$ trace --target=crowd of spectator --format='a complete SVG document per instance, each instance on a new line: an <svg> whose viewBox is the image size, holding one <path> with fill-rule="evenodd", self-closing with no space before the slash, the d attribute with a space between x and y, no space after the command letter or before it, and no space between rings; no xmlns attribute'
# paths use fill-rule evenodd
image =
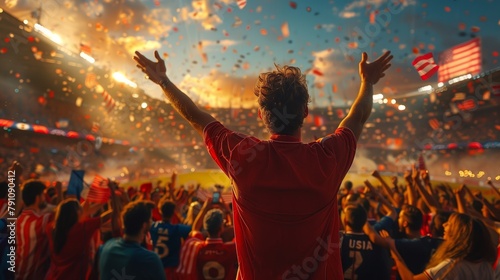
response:
<svg viewBox="0 0 500 280"><path fill-rule="evenodd" d="M8 204L9 181L1 182L0 190L2 262L0 279L14 279L14 274L8 270L9 262L7 241L9 234L8 221L10 209L15 209L17 218L15 231L16 249L16 279L120 279L118 277L133 277L139 279L235 279L238 267L232 220L232 201L224 201L220 187L208 196L201 196L199 188L184 188L176 185L176 173L172 174L168 184L164 186L146 183L139 188L125 188L110 180L105 184L110 191L108 202L95 203L67 192L61 182L46 183L35 179L26 179L21 164L15 163L8 169L15 172L16 190L15 204ZM480 191L472 191L465 185L453 190L450 186L433 184L428 170L420 170L415 167L404 174L404 182L399 182L395 176L388 184L377 171L372 172L374 184L367 180L363 186L355 186L349 181L344 182L337 195L341 223L341 251L342 267L345 279L500 279L496 248L499 248L500 193L491 181L487 182L496 195L493 199L486 199ZM417 278L424 274L427 278Z"/></svg>

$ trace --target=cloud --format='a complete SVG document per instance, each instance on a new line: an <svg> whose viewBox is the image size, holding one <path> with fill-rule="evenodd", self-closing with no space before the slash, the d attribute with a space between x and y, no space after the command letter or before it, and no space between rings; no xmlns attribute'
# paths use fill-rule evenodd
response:
<svg viewBox="0 0 500 280"><path fill-rule="evenodd" d="M143 37L139 36L139 37L130 36L128 37L121 37L117 39L117 42L121 45L127 50L129 54L133 54L136 50L155 50L161 48L161 44L159 42L151 40L147 40Z"/></svg>
<svg viewBox="0 0 500 280"><path fill-rule="evenodd" d="M361 13L353 11L364 8L371 7L371 9L378 9L384 5L388 6L391 5L395 6L396 5L402 5L403 8L412 5L416 5L416 0L402 0L396 4L389 2L393 0L357 0L359 1L354 1L349 4L345 6L343 10L338 13L341 18L352 18L357 17Z"/></svg>
<svg viewBox="0 0 500 280"><path fill-rule="evenodd" d="M226 39L226 40L215 41L207 40L202 40L202 45L205 47L218 47L223 46L228 47L235 46L241 43L240 41Z"/></svg>
<svg viewBox="0 0 500 280"><path fill-rule="evenodd" d="M359 15L358 13L347 11L344 11L340 12L339 16L342 18L353 18Z"/></svg>
<svg viewBox="0 0 500 280"><path fill-rule="evenodd" d="M179 83L179 87L187 93L196 102L201 105L211 104L209 106L224 107L245 107L243 108L255 107L256 103L256 98L253 92L253 90L257 77L248 77L244 78L240 77L230 76L226 73L220 72L216 70L212 70L208 75L200 78L194 77L190 75L186 75L183 80Z"/></svg>

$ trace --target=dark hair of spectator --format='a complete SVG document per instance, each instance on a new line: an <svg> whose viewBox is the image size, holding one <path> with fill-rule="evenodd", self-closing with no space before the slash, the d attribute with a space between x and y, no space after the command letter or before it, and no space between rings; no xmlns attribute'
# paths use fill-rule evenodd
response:
<svg viewBox="0 0 500 280"><path fill-rule="evenodd" d="M430 226L430 232L432 236L432 237L439 238L444 236L444 225L448 220L452 212L439 210L432 218L432 220Z"/></svg>
<svg viewBox="0 0 500 280"><path fill-rule="evenodd" d="M414 206L406 204L407 205L403 205L401 212L403 213L403 217L407 222L409 229L413 231L419 231L421 228L423 224L423 215L421 211L417 208Z"/></svg>
<svg viewBox="0 0 500 280"><path fill-rule="evenodd" d="M7 181L3 181L1 182L0 183L0 199L6 199L8 194L8 183Z"/></svg>
<svg viewBox="0 0 500 280"><path fill-rule="evenodd" d="M262 115L262 119L271 133L276 134L293 135L296 131L302 127L304 118L306 114L307 105L309 101L309 95L305 77L299 68L291 66L286 66L280 67L275 64L276 70L260 74L256 85L254 89L254 94L258 97L258 101Z"/></svg>
<svg viewBox="0 0 500 280"><path fill-rule="evenodd" d="M46 187L41 181L35 180L28 180L23 184L22 191L22 197L23 201L26 206L31 206L35 203L36 197L43 193Z"/></svg>
<svg viewBox="0 0 500 280"><path fill-rule="evenodd" d="M168 219L172 218L175 212L176 204L173 202L168 200L168 201L163 202L162 206L161 204L161 209L162 217L166 219Z"/></svg>
<svg viewBox="0 0 500 280"><path fill-rule="evenodd" d="M206 213L204 217L204 227L211 236L213 236L219 234L221 230L222 226L224 222L223 212L221 210L217 209L212 209Z"/></svg>
<svg viewBox="0 0 500 280"><path fill-rule="evenodd" d="M124 233L131 236L137 236L141 231L143 227L144 223L148 223L152 217L152 211L154 208L154 203L150 201L145 201L141 200L137 201L131 202L125 206L122 212L122 217L124 229Z"/></svg>
<svg viewBox="0 0 500 280"><path fill-rule="evenodd" d="M361 232L365 223L366 223L367 219L367 213L364 208L360 205L355 206L352 205L345 208L345 219L346 223L353 231L357 232Z"/></svg>
<svg viewBox="0 0 500 280"><path fill-rule="evenodd" d="M75 199L71 198L63 201L57 208L55 216L55 222L54 229L52 235L53 240L54 244L54 249L56 253L61 252L66 242L68 234L72 227L78 222L79 216L78 212L81 208L80 203Z"/></svg>

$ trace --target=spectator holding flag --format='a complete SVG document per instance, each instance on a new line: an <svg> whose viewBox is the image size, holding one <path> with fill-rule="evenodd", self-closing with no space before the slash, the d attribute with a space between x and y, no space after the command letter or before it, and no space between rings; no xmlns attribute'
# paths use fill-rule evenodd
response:
<svg viewBox="0 0 500 280"><path fill-rule="evenodd" d="M55 221L48 226L47 233L49 240L51 255L51 265L46 277L46 279L90 279L91 270L94 257L91 253L91 241L93 236L100 228L101 224L108 221L111 217L112 209L109 210L96 217L92 216L105 205L98 203L92 204L86 200L82 206L76 199L70 198L63 201L57 208L55 216Z"/></svg>
<svg viewBox="0 0 500 280"><path fill-rule="evenodd" d="M348 114L336 131L312 143L301 143L301 127L308 114L309 95L305 79L298 67L286 66L260 75L255 91L259 104L259 115L272 135L270 140L264 141L229 130L208 113L200 110L192 100L168 79L164 61L155 50L156 61L150 60L137 51L134 58L138 66L150 80L161 86L167 98L180 115L185 118L204 139L210 154L222 170L231 178L233 185L234 218L236 246L240 263L237 279L276 279L297 277L313 279L343 279L339 245L339 221L336 196L341 183L352 163L356 149L356 141L360 137L364 124L371 114L373 103L373 85L383 78L393 56L388 52L369 64L367 54L363 53L359 68L361 83L359 93ZM307 273L302 270L302 263L308 259L313 259L316 269ZM312 258L319 255L322 261Z"/></svg>

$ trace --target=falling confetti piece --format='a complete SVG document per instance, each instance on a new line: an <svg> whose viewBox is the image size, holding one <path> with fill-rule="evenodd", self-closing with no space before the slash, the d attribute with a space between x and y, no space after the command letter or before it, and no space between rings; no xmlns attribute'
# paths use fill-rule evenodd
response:
<svg viewBox="0 0 500 280"><path fill-rule="evenodd" d="M312 73L318 76L323 76L323 74L320 70L316 69L314 69L313 68Z"/></svg>
<svg viewBox="0 0 500 280"><path fill-rule="evenodd" d="M288 22L284 22L281 26L281 29L283 37L289 37L289 35L290 35Z"/></svg>
<svg viewBox="0 0 500 280"><path fill-rule="evenodd" d="M261 35L266 36L268 33L266 29L262 28L260 31Z"/></svg>
<svg viewBox="0 0 500 280"><path fill-rule="evenodd" d="M289 4L291 8L296 9L297 7L297 3L293 1L290 1Z"/></svg>
<svg viewBox="0 0 500 280"><path fill-rule="evenodd" d="M242 21L239 17L235 16L235 21L232 25L233 28L235 28L239 27L242 23Z"/></svg>
<svg viewBox="0 0 500 280"><path fill-rule="evenodd" d="M444 8L445 12L450 12L451 10L451 8L447 6Z"/></svg>
<svg viewBox="0 0 500 280"><path fill-rule="evenodd" d="M498 57L499 56L499 52L497 51L493 51L492 54L494 57Z"/></svg>
<svg viewBox="0 0 500 280"><path fill-rule="evenodd" d="M480 28L476 26L472 26L474 27L471 27L471 32L472 32L476 33L480 31Z"/></svg>
<svg viewBox="0 0 500 280"><path fill-rule="evenodd" d="M373 10L370 14L369 20L370 24L373 24L371 25L375 24L375 18L376 12L374 11Z"/></svg>
<svg viewBox="0 0 500 280"><path fill-rule="evenodd" d="M459 26L458 27L460 31L462 31L466 29L466 25L463 23L459 23Z"/></svg>
<svg viewBox="0 0 500 280"><path fill-rule="evenodd" d="M419 50L417 47L413 47L412 50L413 53L415 54L419 54L420 51Z"/></svg>
<svg viewBox="0 0 500 280"><path fill-rule="evenodd" d="M240 10L241 9L242 9L246 6L247 2L246 0L238 0L237 3L237 4Z"/></svg>
<svg viewBox="0 0 500 280"><path fill-rule="evenodd" d="M354 49L358 48L358 42L349 42L348 44L348 48Z"/></svg>
<svg viewBox="0 0 500 280"><path fill-rule="evenodd" d="M307 7L306 10L307 12L311 12L311 7Z"/></svg>

